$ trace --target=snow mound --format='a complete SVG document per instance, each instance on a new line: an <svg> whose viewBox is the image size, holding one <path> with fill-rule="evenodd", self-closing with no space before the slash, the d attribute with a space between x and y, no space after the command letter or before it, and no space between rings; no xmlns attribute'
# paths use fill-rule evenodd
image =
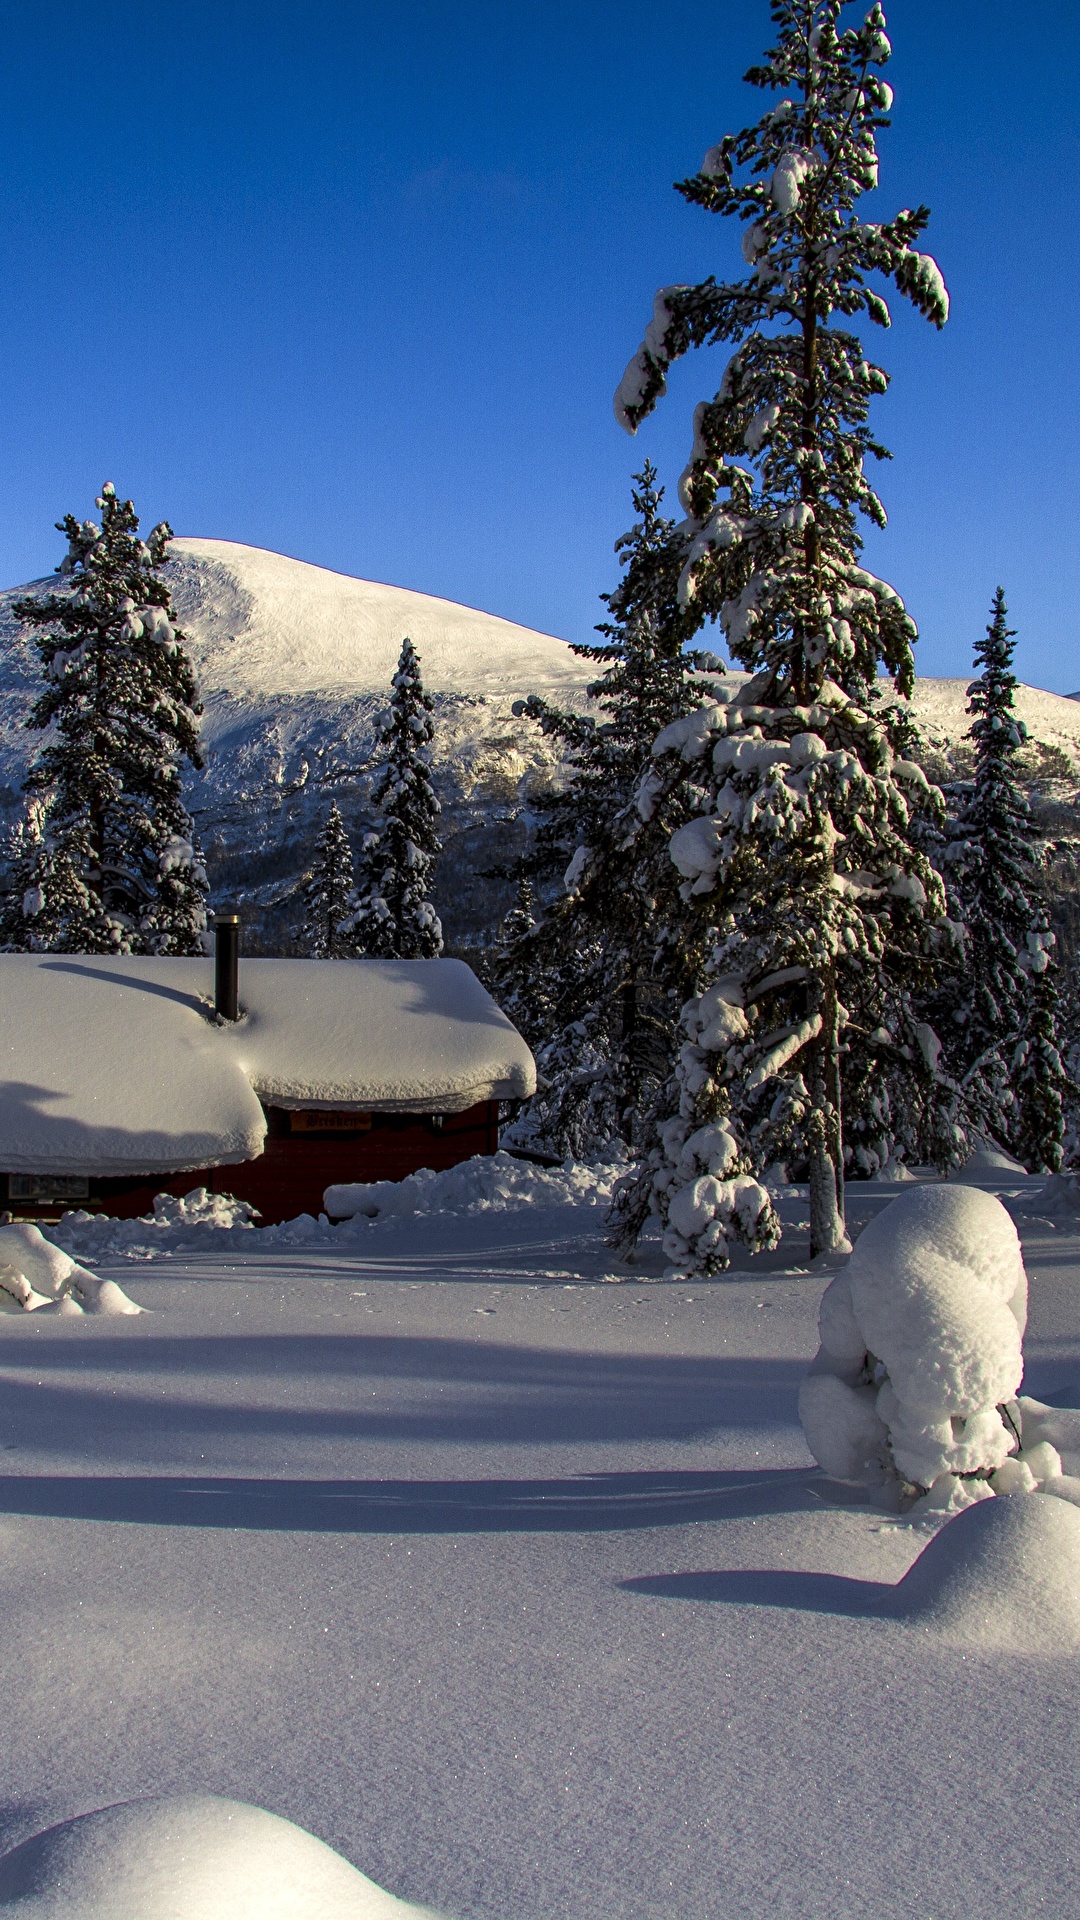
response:
<svg viewBox="0 0 1080 1920"><path fill-rule="evenodd" d="M957 1170L948 1177L960 1183L967 1179L997 1178L1004 1174L1027 1178L1027 1169L1001 1149L992 1145L985 1145L974 1150Z"/></svg>
<svg viewBox="0 0 1080 1920"><path fill-rule="evenodd" d="M110 1316L133 1315L143 1311L113 1281L100 1279L76 1262L66 1250L44 1237L38 1227L30 1223L0 1224L0 1311L50 1311L67 1315L92 1314Z"/></svg>
<svg viewBox="0 0 1080 1920"><path fill-rule="evenodd" d="M111 1806L50 1828L0 1858L0 1913L17 1913L20 1920L437 1920L430 1909L404 1902L385 1892L316 1837L288 1821L256 1807L210 1795L193 1794L141 1800Z"/></svg>
<svg viewBox="0 0 1080 1920"><path fill-rule="evenodd" d="M1018 1449L1018 1431L1000 1411L1016 1396L1023 1373L1022 1336L1026 1320L1027 1282L1016 1228L1000 1200L976 1187L913 1185L864 1228L846 1270L833 1281L823 1297L819 1319L820 1347L800 1394L800 1413L810 1449L826 1473L861 1484L906 1483L909 1489L931 1490L932 1505L947 1512L982 1489L952 1484L956 1476L992 1474Z"/></svg>
<svg viewBox="0 0 1080 1920"><path fill-rule="evenodd" d="M1066 1501L1035 1494L1006 1499L985 1499L967 1507L934 1536L897 1587L896 1610L910 1623L967 1647L1058 1655L1080 1645L1080 1511Z"/></svg>
<svg viewBox="0 0 1080 1920"><path fill-rule="evenodd" d="M204 1244L207 1235L253 1230L258 1213L248 1202L198 1187L182 1198L160 1193L153 1201L153 1214L131 1219L119 1219L78 1210L66 1213L52 1230L55 1241L72 1255L101 1259L114 1256L150 1258L156 1253Z"/></svg>
<svg viewBox="0 0 1080 1920"><path fill-rule="evenodd" d="M522 1206L603 1205L609 1201L614 1183L626 1170L623 1164L565 1162L563 1166L551 1169L518 1160L503 1150L492 1156L478 1156L440 1173L424 1168L400 1181L330 1186L323 1196L327 1214L336 1219L366 1218L384 1220L391 1218L443 1212L469 1214L486 1211L506 1211Z"/></svg>
<svg viewBox="0 0 1080 1920"><path fill-rule="evenodd" d="M1023 1212L1053 1219L1073 1220L1080 1212L1080 1181L1076 1174L1060 1173L1052 1176L1030 1196L1025 1196L1019 1204Z"/></svg>

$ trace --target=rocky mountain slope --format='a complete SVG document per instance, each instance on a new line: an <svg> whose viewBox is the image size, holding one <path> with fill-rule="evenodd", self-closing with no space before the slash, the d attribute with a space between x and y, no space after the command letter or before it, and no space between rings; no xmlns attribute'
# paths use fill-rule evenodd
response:
<svg viewBox="0 0 1080 1920"><path fill-rule="evenodd" d="M376 720L385 705L403 637L413 638L436 709L435 778L444 810L445 847L436 882L448 938L457 945L481 938L509 903L510 886L491 872L509 866L527 834L530 794L559 775L547 742L512 707L532 691L569 705L583 702L593 671L565 642L432 596L345 576L276 554L224 541L180 538L172 545L166 573L203 690L205 769L188 782L188 800L208 854L215 899L241 903L249 950L287 951L299 913L293 896L320 824L334 797L355 839L369 824L367 772ZM1018 704L1033 738L1027 761L1043 824L1068 853L1078 833L1077 788L1080 783L1080 703L1023 687ZM0 595L0 825L12 821L20 805L20 786L38 738L24 726L37 683L37 655L11 612L15 598L53 583L39 582ZM931 769L940 776L964 774L965 680L922 680L914 698Z"/></svg>

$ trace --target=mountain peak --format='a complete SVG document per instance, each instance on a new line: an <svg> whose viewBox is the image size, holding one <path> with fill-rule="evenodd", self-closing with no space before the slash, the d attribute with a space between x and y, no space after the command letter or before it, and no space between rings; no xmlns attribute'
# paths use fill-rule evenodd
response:
<svg viewBox="0 0 1080 1920"><path fill-rule="evenodd" d="M178 537L171 544L165 573L205 696L221 689L267 696L334 691L386 693L406 634L420 657L425 686L432 692L499 695L581 688L596 672L565 643L494 615L413 590L357 578L268 551L224 540Z"/></svg>

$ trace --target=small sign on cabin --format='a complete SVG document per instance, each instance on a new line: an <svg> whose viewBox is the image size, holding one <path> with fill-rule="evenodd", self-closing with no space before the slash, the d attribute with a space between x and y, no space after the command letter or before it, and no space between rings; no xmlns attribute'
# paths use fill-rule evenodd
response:
<svg viewBox="0 0 1080 1920"><path fill-rule="evenodd" d="M369 1131L372 1126L372 1113L354 1113L338 1110L309 1109L305 1110L288 1110L288 1126L291 1133L343 1132L352 1133Z"/></svg>

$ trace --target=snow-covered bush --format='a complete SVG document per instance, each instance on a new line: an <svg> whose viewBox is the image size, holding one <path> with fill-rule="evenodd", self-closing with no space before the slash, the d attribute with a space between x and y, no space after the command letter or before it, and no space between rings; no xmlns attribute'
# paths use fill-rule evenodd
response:
<svg viewBox="0 0 1080 1920"><path fill-rule="evenodd" d="M139 1314L141 1310L112 1280L102 1280L78 1264L70 1254L45 1237L36 1225L26 1222L10 1222L0 1225L0 1312L49 1311L75 1317L88 1313L111 1316Z"/></svg>
<svg viewBox="0 0 1080 1920"><path fill-rule="evenodd" d="M991 1493L1027 1490L1062 1471L1052 1447L1029 1462L1021 1453L1021 1414L1015 1402L1023 1372L1022 1338L1026 1321L1027 1281L1016 1227L999 1199L976 1188L946 1184L917 1186L896 1199L864 1230L846 1269L827 1287L819 1312L820 1348L800 1393L800 1416L811 1452L826 1472L847 1482L892 1487L903 1501L926 1496L929 1507L949 1513Z"/></svg>

